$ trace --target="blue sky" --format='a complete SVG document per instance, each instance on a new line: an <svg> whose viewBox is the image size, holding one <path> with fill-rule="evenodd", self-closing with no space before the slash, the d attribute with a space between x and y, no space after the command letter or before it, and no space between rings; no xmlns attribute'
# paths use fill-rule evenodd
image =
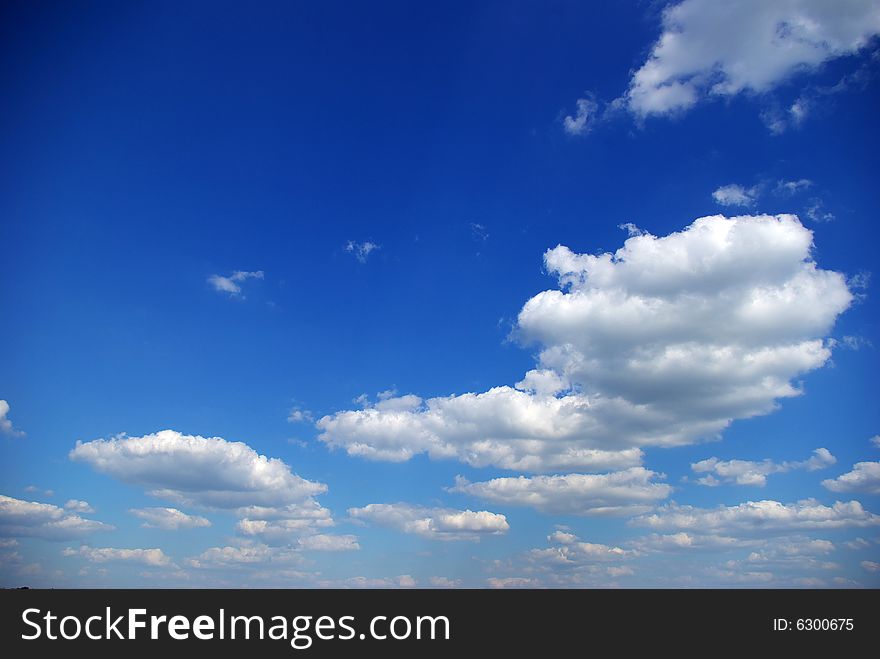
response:
<svg viewBox="0 0 880 659"><path fill-rule="evenodd" d="M0 309L0 527L2 585L69 586L874 586L880 580L880 430L874 386L880 340L871 274L876 268L880 4L866 0L714 3L686 0L681 3L343 3L87 3L49 8L8 2L0 25L5 103L0 108Z"/></svg>

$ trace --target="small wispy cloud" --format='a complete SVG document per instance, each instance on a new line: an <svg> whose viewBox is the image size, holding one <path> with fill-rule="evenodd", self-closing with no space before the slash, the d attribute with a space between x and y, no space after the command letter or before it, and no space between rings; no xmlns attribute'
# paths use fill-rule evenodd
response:
<svg viewBox="0 0 880 659"><path fill-rule="evenodd" d="M55 493L54 490L48 489L43 490L43 489L34 485L29 485L24 488L24 492L31 494L41 494L46 497L53 497Z"/></svg>
<svg viewBox="0 0 880 659"><path fill-rule="evenodd" d="M474 240L479 241L485 241L489 238L489 234L485 226L479 223L472 222L470 225L471 233Z"/></svg>
<svg viewBox="0 0 880 659"><path fill-rule="evenodd" d="M758 186L747 188L738 184L732 183L718 188L712 192L712 197L716 203L725 206L752 206L756 201L760 190Z"/></svg>
<svg viewBox="0 0 880 659"><path fill-rule="evenodd" d="M241 284L250 279L264 279L264 271L235 271L229 277L215 274L208 276L207 281L216 291L226 293L233 297L244 298L242 291Z"/></svg>
<svg viewBox="0 0 880 659"><path fill-rule="evenodd" d="M790 196L812 187L813 183L811 180L802 178L797 180L778 180L775 190L777 194Z"/></svg>
<svg viewBox="0 0 880 659"><path fill-rule="evenodd" d="M818 198L814 198L809 201L809 204L806 209L806 214L809 219L815 222L829 222L835 220L835 215L826 209L822 200Z"/></svg>
<svg viewBox="0 0 880 659"><path fill-rule="evenodd" d="M381 248L380 245L371 241L367 241L359 243L355 241L349 240L345 247L345 251L353 255L361 263L365 263L372 252Z"/></svg>
<svg viewBox="0 0 880 659"><path fill-rule="evenodd" d="M591 99L585 98L579 98L576 102L576 110L574 115L568 115L564 117L562 121L565 132L573 136L581 136L587 134L591 129L597 113L598 107L597 103Z"/></svg>
<svg viewBox="0 0 880 659"><path fill-rule="evenodd" d="M293 406L289 412L287 419L288 421L293 423L300 422L311 422L315 419L309 410L303 409L298 406Z"/></svg>

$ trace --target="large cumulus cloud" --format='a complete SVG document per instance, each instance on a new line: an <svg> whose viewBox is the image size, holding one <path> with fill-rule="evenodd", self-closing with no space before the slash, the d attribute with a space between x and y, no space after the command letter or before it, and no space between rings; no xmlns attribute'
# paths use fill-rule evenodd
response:
<svg viewBox="0 0 880 659"><path fill-rule="evenodd" d="M538 365L513 387L500 385L485 392L422 399L411 395L359 410L345 410L318 420L321 441L368 459L403 461L417 454L456 459L468 464L531 472L611 471L640 465L644 446L671 447L717 437L732 421L771 412L780 400L801 393L794 379L827 363L832 351L827 337L836 319L854 299L842 274L820 268L812 257L813 234L793 215L719 216L702 217L683 230L663 237L636 232L615 253L581 254L561 245L545 252L545 269L558 279L558 288L541 292L526 302L518 317L515 335L524 345L539 345Z"/></svg>
<svg viewBox="0 0 880 659"><path fill-rule="evenodd" d="M145 486L153 496L186 504L216 508L231 509L252 505L279 506L306 501L312 496L327 491L325 485L304 479L297 475L281 460L260 455L245 443L228 441L224 439L184 435L171 429L140 437L120 437L107 440L101 439L84 443L78 442L69 455L72 460L88 463L98 471L109 475L123 482Z"/></svg>

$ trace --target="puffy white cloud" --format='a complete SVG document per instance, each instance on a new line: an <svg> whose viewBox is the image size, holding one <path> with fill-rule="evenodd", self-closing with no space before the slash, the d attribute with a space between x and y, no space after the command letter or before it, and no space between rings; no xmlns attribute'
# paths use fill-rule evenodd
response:
<svg viewBox="0 0 880 659"><path fill-rule="evenodd" d="M380 249L381 246L371 241L367 241L359 243L354 241L349 240L345 247L345 251L352 254L361 263L366 263L369 256L373 251Z"/></svg>
<svg viewBox="0 0 880 659"><path fill-rule="evenodd" d="M619 547L595 543L585 542L573 534L556 532L547 537L548 542L554 546L544 549L533 549L528 552L527 556L533 561L540 563L567 564L581 564L599 561L619 560L635 556L636 552Z"/></svg>
<svg viewBox="0 0 880 659"><path fill-rule="evenodd" d="M13 426L12 421L7 417L10 410L10 406L6 400L0 399L0 434L4 434L13 437L22 437L25 433L17 429Z"/></svg>
<svg viewBox="0 0 880 659"><path fill-rule="evenodd" d="M232 297L243 297L242 293L241 284L250 279L264 279L264 271L236 271L227 277L215 274L208 277L207 281L216 291L228 293Z"/></svg>
<svg viewBox="0 0 880 659"><path fill-rule="evenodd" d="M734 420L772 412L780 399L801 394L791 380L827 363L832 344L824 339L838 316L853 302L843 274L820 269L812 258L812 234L794 215L723 217L702 217L682 231L659 238L646 233L632 234L614 254L579 254L561 245L545 253L545 269L558 277L559 289L540 292L524 304L515 333L522 342L540 344L539 363L515 388L500 386L487 391L422 400L415 396L387 399L382 407L343 411L319 419L320 440L349 454L377 460L403 461L423 452L436 459L453 458L476 467L492 466L528 472L621 470L641 464L642 446L676 446L716 437Z"/></svg>
<svg viewBox="0 0 880 659"><path fill-rule="evenodd" d="M287 544L303 536L314 533L319 529L334 526L334 521L329 511L313 500L307 502L278 508L253 506L237 509L237 513L241 518L236 525L237 532L244 536L258 538L263 542L272 545Z"/></svg>
<svg viewBox="0 0 880 659"><path fill-rule="evenodd" d="M726 461L713 457L691 464L693 472L709 474L696 480L700 484L712 486L722 483L734 483L738 485L764 486L768 475L802 469L813 471L828 467L836 463L836 459L826 448L820 448L815 450L809 459L802 461L776 463L769 459L761 461L733 460Z"/></svg>
<svg viewBox="0 0 880 659"><path fill-rule="evenodd" d="M539 359L545 368L553 368L590 395L591 417L605 422L605 431L617 438L628 430L636 445L677 445L716 434L735 418L744 418L771 411L777 399L798 394L789 379L823 365L831 353L822 338L838 316L853 301L842 274L819 269L811 257L812 235L793 215L764 216L702 217L683 231L659 239L648 234L630 237L615 254L576 254L561 245L544 255L548 271L557 275L564 290L542 292L527 302L519 316L520 335L545 345Z"/></svg>
<svg viewBox="0 0 880 659"><path fill-rule="evenodd" d="M77 513L82 513L86 514L95 512L88 502L82 500L70 499L64 505L65 510Z"/></svg>
<svg viewBox="0 0 880 659"><path fill-rule="evenodd" d="M870 439L870 441L875 447L880 448L880 435L876 435Z"/></svg>
<svg viewBox="0 0 880 659"><path fill-rule="evenodd" d="M871 494L880 494L880 462L859 462L854 465L852 470L834 479L823 480L822 485L833 492L857 492Z"/></svg>
<svg viewBox="0 0 880 659"><path fill-rule="evenodd" d="M331 552L360 550L356 535L342 535L316 534L298 539L298 549L305 551L318 551Z"/></svg>
<svg viewBox="0 0 880 659"><path fill-rule="evenodd" d="M74 512L68 511L54 505L35 502L28 502L0 494L0 536L11 537L36 537L52 540L63 540L79 538L94 532L113 530L113 526L98 521L83 518Z"/></svg>
<svg viewBox="0 0 880 659"><path fill-rule="evenodd" d="M646 512L652 508L658 500L666 498L672 491L671 486L652 481L659 474L641 467L634 467L624 471L605 474L578 474L526 477L503 477L484 482L471 483L460 477L456 477L456 484L450 491L462 493L498 504L528 506L547 513L589 516L614 515L632 515Z"/></svg>
<svg viewBox="0 0 880 659"><path fill-rule="evenodd" d="M749 188L745 188L738 184L729 184L720 187L713 191L712 196L716 203L725 206L750 206L755 203L759 190L757 186Z"/></svg>
<svg viewBox="0 0 880 659"><path fill-rule="evenodd" d="M135 562L154 567L164 567L172 565L171 559L159 548L142 549L112 548L95 548L84 545L76 549L67 548L62 551L64 556L78 556L95 563L102 563L120 561Z"/></svg>
<svg viewBox="0 0 880 659"><path fill-rule="evenodd" d="M361 508L351 508L347 511L353 519L373 523L394 529L401 532L439 540L479 540L482 536L504 534L510 529L505 516L487 511L456 510L440 508L431 508L403 503L395 504L370 504Z"/></svg>
<svg viewBox="0 0 880 659"><path fill-rule="evenodd" d="M784 0L773 2L762 0L736 0L720 3L710 0L685 0L664 9L662 32L645 63L633 74L625 100L629 109L638 116L664 115L685 111L707 97L729 97L745 92L766 92L798 72L813 70L826 61L857 52L867 45L872 36L880 33L880 7L872 0ZM807 108L799 108L791 114L802 114Z"/></svg>
<svg viewBox="0 0 880 659"><path fill-rule="evenodd" d="M404 461L419 453L426 453L435 459L456 458L475 467L492 465L526 471L579 468L599 470L628 467L640 463L642 451L635 448L609 450L579 445L591 425L589 401L580 396L555 397L534 395L502 385L484 393L432 398L417 406L418 397L408 396L386 400L369 409L340 412L320 419L317 424L322 432L318 439L333 447L343 447L349 454L375 460Z"/></svg>
<svg viewBox="0 0 880 659"><path fill-rule="evenodd" d="M576 101L576 114L564 116L563 123L564 130L570 135L579 136L588 133L592 127L592 123L595 119L598 107L596 103L592 100L587 98L581 98Z"/></svg>
<svg viewBox="0 0 880 659"><path fill-rule="evenodd" d="M273 548L263 544L245 544L238 546L211 547L194 558L190 558L187 562L191 567L206 569L229 568L238 568L246 566L269 563L289 564L302 562L302 558L299 554L288 549Z"/></svg>
<svg viewBox="0 0 880 659"><path fill-rule="evenodd" d="M236 523L236 529L242 536L256 537L269 544L286 544L293 538L313 531L316 524L316 520L306 517L291 518L272 520L243 518ZM326 525L332 525L331 519Z"/></svg>
<svg viewBox="0 0 880 659"><path fill-rule="evenodd" d="M139 509L130 509L129 513L144 521L141 526L145 528L155 528L165 530L175 530L210 527L211 523L207 518L185 513L175 508L163 507L148 507Z"/></svg>
<svg viewBox="0 0 880 659"><path fill-rule="evenodd" d="M79 441L69 455L70 459L87 463L98 471L125 483L147 487L150 495L185 505L196 505L211 508L234 509L246 506L265 506L274 507L310 501L311 496L326 492L327 486L298 477L282 460L261 455L245 443L186 435L170 429L140 437L119 437L107 440L102 439L83 443Z"/></svg>
<svg viewBox="0 0 880 659"><path fill-rule="evenodd" d="M836 502L831 506L825 506L811 499L785 504L772 500L750 501L734 506L720 506L709 509L673 504L662 507L657 512L633 518L632 524L660 530L677 530L700 534L727 534L736 536L785 534L809 530L823 530L875 526L880 525L880 516L865 510L858 501Z"/></svg>
<svg viewBox="0 0 880 659"><path fill-rule="evenodd" d="M867 571L873 573L880 572L880 563L872 561L865 560L860 563L861 567Z"/></svg>
<svg viewBox="0 0 880 659"><path fill-rule="evenodd" d="M528 371L522 380L516 383L515 387L516 389L541 396L553 396L570 388L570 384L565 378L555 371L548 369L533 369Z"/></svg>

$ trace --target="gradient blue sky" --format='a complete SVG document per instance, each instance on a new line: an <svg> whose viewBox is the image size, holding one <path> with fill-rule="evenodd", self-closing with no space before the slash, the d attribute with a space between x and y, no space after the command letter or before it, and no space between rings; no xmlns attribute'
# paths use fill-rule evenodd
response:
<svg viewBox="0 0 880 659"><path fill-rule="evenodd" d="M704 0L682 4L542 2L420 3L5 3L0 21L0 223L0 465L1 584L41 586L287 585L384 586L879 586L880 575L880 423L876 398L878 309L869 274L876 269L880 6L868 1L827 2L731 3L728 15ZM554 511L450 489L459 475L474 485L501 478L607 473L637 467L542 464L528 469L420 452L404 461L362 458L351 446L386 441L324 427L344 415L384 422L379 399L414 394L425 400L516 385L549 344L516 320L525 303L541 292L561 289L544 252L561 244L582 255L622 249L630 222L657 240L688 228L697 218L721 214L753 227L764 214L793 214L785 236L813 237L811 256L820 270L841 273L837 287L853 299L828 313L827 327L787 327L796 336L821 341L831 356L781 379L803 389L800 396L764 399L774 412L718 413L730 426L686 431L693 387L706 389L687 368L667 384L660 412L675 408L678 442L632 439L627 420L608 422L606 447L642 446L641 464L666 491L612 516L590 512L596 492L567 494ZM244 444L328 490L314 497L332 524L270 537L244 533L238 521L254 516L205 500L213 478L234 463L201 461L172 476L131 476L132 466L69 456L76 443L166 431ZM708 488L692 465L706 459L773 462L764 484L711 472L719 484ZM634 396L639 374L613 393L590 371L542 398ZM160 506L209 520L175 530L147 528L131 511ZM717 528L676 522L677 505L730 519ZM746 502L779 502L780 526L741 513ZM474 419L468 431L487 438L510 410ZM428 403L420 402L385 419L420 424ZM265 494L249 474L229 487L239 495ZM755 265L725 270L727 283L749 280ZM776 246L757 242L743 251L761 262ZM172 485L190 494L188 501L149 494ZM674 54L657 46L664 33L685 44ZM716 305L725 293L707 283L701 301ZM612 370L617 348L612 342L597 359ZM639 497L639 484L626 481L618 498ZM590 342L589 316L570 331ZM410 423L399 442L420 446ZM821 447L834 457L802 465ZM168 469L181 457L169 448Z"/></svg>

